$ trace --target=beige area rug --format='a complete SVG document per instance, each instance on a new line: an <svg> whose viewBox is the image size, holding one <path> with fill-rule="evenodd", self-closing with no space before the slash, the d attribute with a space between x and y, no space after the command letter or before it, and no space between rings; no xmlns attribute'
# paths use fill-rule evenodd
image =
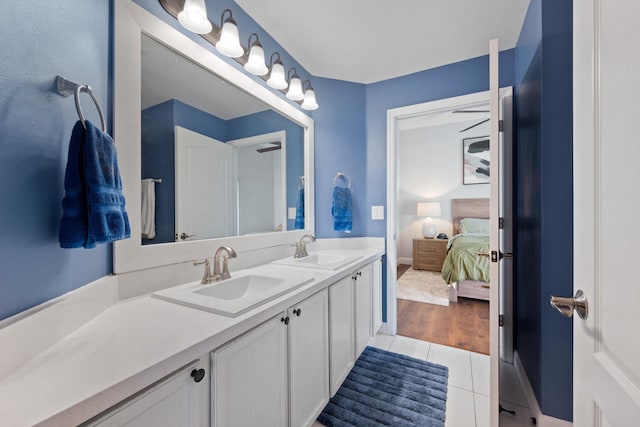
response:
<svg viewBox="0 0 640 427"><path fill-rule="evenodd" d="M410 268L397 280L397 298L438 305L445 306L449 306L449 287L444 280L440 272L417 270Z"/></svg>

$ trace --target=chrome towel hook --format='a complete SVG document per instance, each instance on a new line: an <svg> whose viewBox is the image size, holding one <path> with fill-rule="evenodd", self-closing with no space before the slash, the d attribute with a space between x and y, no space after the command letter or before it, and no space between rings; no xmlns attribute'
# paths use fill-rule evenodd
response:
<svg viewBox="0 0 640 427"><path fill-rule="evenodd" d="M57 90L60 95L67 97L74 94L74 98L77 112L80 120L86 130L85 118L80 103L80 93L83 92L88 93L95 105L100 118L102 131L106 133L106 122L98 101L89 85L82 85L69 81L58 75L56 78Z"/></svg>

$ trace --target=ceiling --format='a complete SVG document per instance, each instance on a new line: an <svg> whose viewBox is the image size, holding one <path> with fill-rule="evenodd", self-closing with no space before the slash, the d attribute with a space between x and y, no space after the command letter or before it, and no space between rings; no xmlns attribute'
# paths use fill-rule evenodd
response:
<svg viewBox="0 0 640 427"><path fill-rule="evenodd" d="M314 0L235 0L239 5L312 75L360 83L372 83L488 54L489 39L498 37L501 51L515 47L530 0Z"/></svg>
<svg viewBox="0 0 640 427"><path fill-rule="evenodd" d="M263 111L269 108L253 96L246 93L222 79L171 49L143 34L141 42L142 58L141 72L142 93L141 106L143 110L171 99L175 99L224 120L228 120L239 117Z"/></svg>

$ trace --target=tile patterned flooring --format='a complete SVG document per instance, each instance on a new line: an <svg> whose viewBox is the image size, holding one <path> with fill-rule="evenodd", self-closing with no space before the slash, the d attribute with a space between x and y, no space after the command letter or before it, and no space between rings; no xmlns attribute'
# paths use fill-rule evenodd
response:
<svg viewBox="0 0 640 427"><path fill-rule="evenodd" d="M489 427L489 356L460 349L414 339L398 335L394 336L377 334L371 341L369 345L390 351L444 365L449 368L449 380L445 427ZM522 391L512 365L505 364L501 365L501 388L503 396L509 396L508 401L501 402L505 408L516 411L516 416L505 413L501 414L500 421L500 427L521 427L530 426L530 414ZM323 427L317 421L312 427Z"/></svg>

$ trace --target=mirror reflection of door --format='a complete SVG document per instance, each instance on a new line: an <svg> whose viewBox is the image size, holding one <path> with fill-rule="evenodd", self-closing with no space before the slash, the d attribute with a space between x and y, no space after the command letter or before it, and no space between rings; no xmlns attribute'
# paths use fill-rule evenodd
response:
<svg viewBox="0 0 640 427"><path fill-rule="evenodd" d="M176 166L175 170L176 186L176 241L230 236L235 235L236 221L236 155L234 147L176 125L175 134Z"/></svg>
<svg viewBox="0 0 640 427"><path fill-rule="evenodd" d="M280 131L231 141L227 143L235 147L237 155L237 235L242 235L287 230L287 219L285 215L286 173L286 131Z"/></svg>

